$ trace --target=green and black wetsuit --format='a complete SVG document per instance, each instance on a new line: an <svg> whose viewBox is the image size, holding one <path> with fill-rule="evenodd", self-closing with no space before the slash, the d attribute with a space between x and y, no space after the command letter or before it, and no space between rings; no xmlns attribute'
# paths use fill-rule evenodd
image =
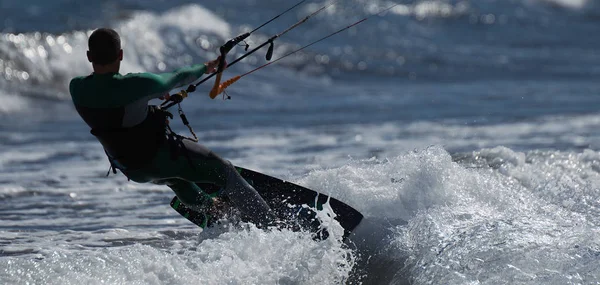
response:
<svg viewBox="0 0 600 285"><path fill-rule="evenodd" d="M187 85L201 77L206 71L205 65L195 65L180 69L172 73L157 74L141 73L122 75L118 73L97 74L71 79L70 92L75 106L82 119L92 128L91 132L100 141L113 164L132 180L139 183L150 182L168 185L185 205L201 211L212 204L211 196L202 191L194 182L212 183L222 186L229 199L246 214L256 215L256 223L265 223L270 214L269 208L256 191L241 178L231 163L221 158L203 146L186 140L168 140L166 133L166 113L155 106L149 106L148 101L163 96L173 89Z"/></svg>

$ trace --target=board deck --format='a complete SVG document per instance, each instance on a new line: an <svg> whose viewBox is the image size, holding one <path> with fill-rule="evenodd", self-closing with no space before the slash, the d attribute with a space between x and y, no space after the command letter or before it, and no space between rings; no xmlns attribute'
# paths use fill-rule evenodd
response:
<svg viewBox="0 0 600 285"><path fill-rule="evenodd" d="M328 202L330 207L336 215L335 218L345 230L345 237L350 234L363 218L362 214L348 205L336 199L301 186L273 177L254 171L240 167L236 167L238 171L245 180L254 187L276 214L278 218L284 221L294 222L299 228L315 232L319 231L321 239L327 238L328 234L326 231L320 231L319 222L316 218L316 214L311 208L321 210L324 204ZM186 218L200 227L210 226L211 221L206 221L203 214L194 211L186 207L175 197L171 202L171 206L179 213ZM206 193L214 193L219 191L219 187L213 184L197 183Z"/></svg>

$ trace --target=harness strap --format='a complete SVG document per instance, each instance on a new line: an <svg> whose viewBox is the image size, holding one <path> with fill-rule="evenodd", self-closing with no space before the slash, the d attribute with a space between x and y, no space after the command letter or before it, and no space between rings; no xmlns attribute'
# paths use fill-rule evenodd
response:
<svg viewBox="0 0 600 285"><path fill-rule="evenodd" d="M167 124L168 134L168 140L169 146L171 150L171 159L176 160L179 156L182 153L186 158L193 169L196 168L191 157L188 150L183 142L186 139L194 142L198 141L175 133Z"/></svg>
<svg viewBox="0 0 600 285"><path fill-rule="evenodd" d="M115 167L112 161L109 158L109 161L110 165L106 175L107 178L110 174L110 173L112 169L113 174L117 174L116 168Z"/></svg>
<svg viewBox="0 0 600 285"><path fill-rule="evenodd" d="M109 169L107 172L106 176L107 178L110 174L110 173L112 169L113 174L117 174L117 169L123 171L124 167L120 168L117 167L114 160L112 159L111 158L107 151L105 149L105 153L107 157L110 164ZM132 180L126 175L125 175L128 179L128 181Z"/></svg>

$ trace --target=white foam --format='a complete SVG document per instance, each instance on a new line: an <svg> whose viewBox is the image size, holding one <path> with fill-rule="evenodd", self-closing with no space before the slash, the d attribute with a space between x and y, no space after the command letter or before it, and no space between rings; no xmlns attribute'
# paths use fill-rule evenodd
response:
<svg viewBox="0 0 600 285"><path fill-rule="evenodd" d="M599 174L590 169L592 176L587 176L583 185L571 182L573 178L580 177L579 173L564 172L564 165L572 161L574 155L540 154L534 152L527 154L517 153L503 147L474 153L478 157L505 171L492 171L485 169L466 169L450 163L442 176L426 170L431 177L423 177L423 181L440 181L430 187L419 187L412 195L440 197L437 202L421 208L406 226L398 226L397 247L398 252L408 251L409 273L416 284L442 281L446 284L461 284L478 281L482 284L493 284L501 279L507 282L525 284L539 284L541 279L546 284L561 284L572 278L575 270L564 270L564 264L570 264L570 268L586 269L591 258L586 252L597 247L596 242L600 234L590 222L597 220L597 206L577 201L580 192L572 192L573 188L593 192ZM567 178L566 183L558 183L560 191L553 190L553 176L548 173ZM578 275L584 283L594 280L595 272ZM587 163L574 163L574 169L585 168ZM558 194L561 199L554 200L551 193ZM590 154L586 151L581 157L589 158ZM554 165L556 160L561 161L562 166ZM583 197L596 194L588 192ZM585 217L582 212L590 215Z"/></svg>
<svg viewBox="0 0 600 285"><path fill-rule="evenodd" d="M446 1L439 1L419 1L411 5L406 5L400 4L390 9L390 12L402 16L414 15L417 19L422 20L428 18L445 18L463 15L469 12L470 7L468 2L464 1L460 1L455 4L449 3Z"/></svg>
<svg viewBox="0 0 600 285"><path fill-rule="evenodd" d="M587 0L537 0L551 3L564 7L574 9L580 9L584 8L589 1Z"/></svg>
<svg viewBox="0 0 600 285"><path fill-rule="evenodd" d="M231 37L230 25L210 11L196 4L190 4L170 10L163 14L156 14L145 12L136 13L131 19L121 24L116 28L123 38L125 55L123 65L123 73L162 70L161 65L167 66L172 69L189 64L198 63L197 59L189 57L189 54L199 54L200 47L195 43L199 37L209 34L215 34L222 38L227 38ZM201 54L206 57L217 57L212 50Z"/></svg>
<svg viewBox="0 0 600 285"><path fill-rule="evenodd" d="M338 241L315 242L308 235L286 231L265 232L251 227L244 230L235 230L221 234L217 239L208 239L195 243L185 242L181 244L184 248L164 249L138 244L131 246L94 249L68 250L58 247L38 260L24 259L2 259L0 273L4 281L10 283L83 284L196 284L200 279L203 284L221 284L225 283L248 284L273 284L284 283L289 284L340 283L347 279L352 266L353 257L350 251L340 248ZM123 238L120 233L114 233Z"/></svg>

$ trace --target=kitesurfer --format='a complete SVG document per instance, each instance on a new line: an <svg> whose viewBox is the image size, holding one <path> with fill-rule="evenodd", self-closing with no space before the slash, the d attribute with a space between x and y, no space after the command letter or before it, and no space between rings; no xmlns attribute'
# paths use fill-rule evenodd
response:
<svg viewBox="0 0 600 285"><path fill-rule="evenodd" d="M89 36L87 57L93 68L93 74L74 78L70 81L70 91L73 102L78 113L91 129L91 133L97 138L102 145L110 161L113 170L118 169L131 180L140 183L151 183L168 185L185 205L199 212L210 213L213 209L213 197L201 189L196 183L211 183L221 186L223 192L237 209L259 226L266 226L273 222L270 208L252 186L242 178L231 163L203 146L172 133L168 127L168 113L155 106L148 105L149 100L158 98L166 100L170 99L168 91L192 83L203 75L213 73L218 65L218 59L201 64L184 67L170 73L133 73L122 75L118 72L124 56L119 35L115 30L100 27Z"/></svg>

